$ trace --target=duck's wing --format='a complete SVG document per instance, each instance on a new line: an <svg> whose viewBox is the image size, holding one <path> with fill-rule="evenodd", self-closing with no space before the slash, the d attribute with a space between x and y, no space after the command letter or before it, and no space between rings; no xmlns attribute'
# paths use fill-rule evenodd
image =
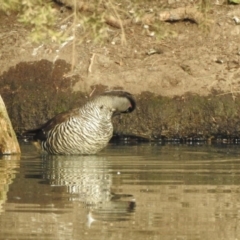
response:
<svg viewBox="0 0 240 240"><path fill-rule="evenodd" d="M47 135L49 131L55 127L57 125L69 120L70 118L79 114L79 109L73 109L73 110L61 113L49 120L41 126L39 128L27 130L23 133L23 136L27 136L32 138L32 139L36 141L37 140L43 141L47 139Z"/></svg>

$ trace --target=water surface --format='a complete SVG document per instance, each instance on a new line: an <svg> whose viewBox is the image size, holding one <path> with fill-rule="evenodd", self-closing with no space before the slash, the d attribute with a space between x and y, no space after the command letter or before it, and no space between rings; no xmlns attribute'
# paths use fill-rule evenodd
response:
<svg viewBox="0 0 240 240"><path fill-rule="evenodd" d="M190 240L199 239L214 239L235 240L240 239L240 224L239 220L240 212L240 146L206 146L142 144L136 145L121 145L111 144L98 155L88 156L40 156L31 144L21 144L22 156L5 156L0 158L0 239L67 239L98 239L131 239L135 240L158 239Z"/></svg>

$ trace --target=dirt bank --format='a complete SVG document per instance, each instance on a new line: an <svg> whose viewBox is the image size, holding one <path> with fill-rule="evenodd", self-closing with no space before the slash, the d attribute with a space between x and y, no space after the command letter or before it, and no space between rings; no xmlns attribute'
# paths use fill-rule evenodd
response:
<svg viewBox="0 0 240 240"><path fill-rule="evenodd" d="M192 137L205 139L222 134L238 138L240 123L239 111L240 59L240 26L233 20L234 15L240 17L240 5L211 4L201 24L190 21L160 22L161 38L150 36L144 32L142 25L134 24L125 27L127 45L121 45L120 29L109 27L113 37L103 44L97 46L90 41L77 45L73 54L71 42L62 47L55 43L48 43L34 44L27 40L29 30L16 21L16 16L0 13L0 92L5 102L15 130L19 133L22 129L31 128L37 126L57 113L77 106L87 99L93 89L95 94L106 89L121 88L133 93L138 101L138 108L134 114L115 119L116 132L123 134L134 134L149 138L157 138ZM71 10L61 11L59 6L55 5L59 15L59 21L68 15ZM180 7L178 1L168 1L167 7L174 9ZM71 71L73 59L76 67Z"/></svg>

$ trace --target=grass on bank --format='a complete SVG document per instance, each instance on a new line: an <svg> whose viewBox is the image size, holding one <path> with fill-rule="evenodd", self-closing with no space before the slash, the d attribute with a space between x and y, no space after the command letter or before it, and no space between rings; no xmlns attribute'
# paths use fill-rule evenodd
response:
<svg viewBox="0 0 240 240"><path fill-rule="evenodd" d="M171 13L171 9L172 5L167 4L167 1L162 0L158 1L138 0L119 0L121 1L112 0L63 0L0 0L0 9L9 14L14 11L17 15L18 21L31 27L30 37L33 42L39 42L48 40L61 43L72 38L76 40L76 32L80 32L76 41L81 42L85 40L92 40L98 42L108 38L111 32L110 26L120 29L121 37L121 43L126 45L125 27L134 24L146 25L146 34L162 35L164 31L160 25L160 11L163 11L164 21L172 20L165 17L168 12L181 20L188 17L199 24L202 22L201 15L205 18L208 11L213 3L209 0L198 0L192 5L185 4L187 9L191 7L188 12L180 9ZM63 19L59 19L59 8L56 7L56 3L62 5L62 8L68 7L69 15ZM61 26L66 26L65 30L61 29ZM201 14L192 10L197 9Z"/></svg>

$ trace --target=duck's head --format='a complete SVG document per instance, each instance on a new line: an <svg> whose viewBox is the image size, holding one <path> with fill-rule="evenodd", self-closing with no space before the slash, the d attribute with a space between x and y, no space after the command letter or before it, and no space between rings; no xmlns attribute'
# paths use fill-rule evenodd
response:
<svg viewBox="0 0 240 240"><path fill-rule="evenodd" d="M114 114L114 115L122 113L129 113L133 111L136 107L136 102L132 95L129 93L124 91L116 90L114 91L109 91L105 92L102 94L100 96L104 102L104 105L110 108Z"/></svg>

